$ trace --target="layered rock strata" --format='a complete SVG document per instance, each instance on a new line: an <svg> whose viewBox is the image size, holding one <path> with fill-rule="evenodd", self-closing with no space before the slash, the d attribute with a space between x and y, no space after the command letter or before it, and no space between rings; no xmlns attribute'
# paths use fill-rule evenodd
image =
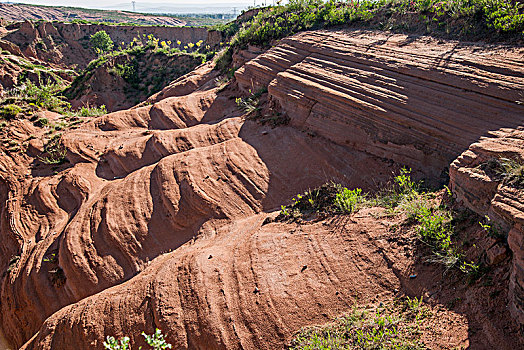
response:
<svg viewBox="0 0 524 350"><path fill-rule="evenodd" d="M517 169L521 166L520 175L516 169L514 181L516 184L519 176L524 184L524 146L524 128L514 129L502 129L491 133L474 144L450 165L450 185L458 200L471 209L482 216L488 216L491 220L490 224L500 235L504 233L512 253L512 270L510 284L510 309L513 315L520 323L524 324L524 188L511 182L511 170L504 167L504 163Z"/></svg>
<svg viewBox="0 0 524 350"><path fill-rule="evenodd" d="M255 92L267 86L272 102L289 116L293 126L319 135L339 144L394 161L424 172L426 178L445 180L448 165L474 142L488 131L505 127L514 128L524 123L524 104L516 103L524 99L524 49L512 47L486 47L473 44L439 41L423 37L419 38L375 32L315 31L300 34L284 39L276 46L239 68L235 75L243 90Z"/></svg>
<svg viewBox="0 0 524 350"><path fill-rule="evenodd" d="M102 116L62 135L67 162L54 168L39 163L35 155L42 147L37 137L30 140L30 152L16 156L5 152L0 156L1 246L0 265L4 271L0 306L4 333L16 346L25 349L75 348L79 350L100 347L105 335L128 335L137 342L141 332L160 327L176 347L196 349L272 349L283 345L300 327L328 320L350 307L357 299L365 303L378 296L387 298L400 290L421 293L426 288L408 288L410 272L414 263L408 237L391 237L390 226L376 213L301 226L275 223L264 225L266 216L297 193L330 181L368 189L388 179L398 163L413 167L432 179L438 178L448 163L486 132L503 127L516 128L524 119L517 90L524 86L521 48L496 47L484 52L478 46L436 42L430 39L362 32L307 32L282 41L279 45L248 62L236 75L240 89L255 91L268 85L271 108L264 106L262 113L287 113L292 123L272 129L245 117L234 101L241 95L235 87L216 88L215 73L205 66L182 78L139 107ZM25 140L38 132L30 122L16 121L15 136ZM485 341L512 349L511 340L496 336ZM468 346L465 334L449 339L454 346ZM435 282L438 273L426 278Z"/></svg>
<svg viewBox="0 0 524 350"><path fill-rule="evenodd" d="M170 41L175 47L178 40L182 42L181 46L191 43L195 43L201 40L210 45L217 45L221 39L211 33L208 41L208 29L197 27L172 27L150 26L128 26L96 24L62 23L43 22L36 25L28 21L20 24L18 28L6 35L4 39L17 45L27 57L33 57L48 62L65 65L69 67L76 66L81 69L85 68L90 61L97 57L89 42L90 36L101 30L106 31L117 47L123 42L127 45L136 37L144 40L144 35L152 35L162 41Z"/></svg>

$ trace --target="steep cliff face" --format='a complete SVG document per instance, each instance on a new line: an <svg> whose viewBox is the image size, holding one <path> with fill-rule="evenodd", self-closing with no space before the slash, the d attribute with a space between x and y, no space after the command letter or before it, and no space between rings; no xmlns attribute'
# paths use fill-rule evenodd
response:
<svg viewBox="0 0 524 350"><path fill-rule="evenodd" d="M58 23L44 22L36 24L28 21L21 24L19 28L6 35L4 39L18 45L24 54L29 57L33 57L48 62L65 65L69 67L75 66L80 69L85 68L96 56L90 45L89 37L102 29L108 33L117 46L124 41L127 46L135 37L151 34L162 41L170 41L176 43L178 40L182 42L181 46L191 43L195 43L201 40L212 46L218 44L222 39L212 32L208 35L207 28L189 27L130 26L116 26L100 24Z"/></svg>
<svg viewBox="0 0 524 350"><path fill-rule="evenodd" d="M492 221L491 225L501 234L505 235L513 256L513 266L510 283L510 309L513 315L519 322L524 324L524 186L524 128L515 129L504 129L491 133L473 145L451 164L450 168L451 186L459 201L482 216L487 215ZM491 251L488 246L487 254L498 254L496 245Z"/></svg>
<svg viewBox="0 0 524 350"><path fill-rule="evenodd" d="M293 195L331 180L370 190L387 179L399 165L409 165L436 182L448 164L483 134L502 127L515 128L524 122L524 108L516 102L524 85L523 65L518 58L522 48L495 47L486 52L478 46L367 32L307 32L287 39L260 56L254 48L236 59L252 58L236 72L238 87L245 92L268 87L259 113L286 113L291 124L273 128L253 121L239 110L234 100L242 94L234 83L217 88L216 73L209 64L179 79L138 107L101 116L61 135L61 145L66 151L66 163L51 167L38 161L47 131L25 120L13 120L10 136L28 144L26 153L4 152L0 157L1 248L0 265L5 272L1 292L1 314L4 333L16 346L25 349L75 348L79 350L100 347L105 335L128 335L138 343L141 331L160 327L176 349L272 349L283 346L300 327L326 321L351 307L357 301L368 302L402 293L418 296L424 293L444 306L463 297L470 304L482 304L484 296L470 296L440 282L442 271L417 261L413 253L414 236L395 234L399 222L371 209L351 217L305 224L267 223L266 217ZM472 325L444 326L450 337L436 337L435 346L519 348L522 339L510 331L516 326L504 316L505 305L492 313L497 322L482 324L490 332L479 332L477 315L461 310ZM519 235L511 234L513 248L521 244ZM521 282L518 271L512 281L513 291ZM418 278L408 277L416 270Z"/></svg>
<svg viewBox="0 0 524 350"><path fill-rule="evenodd" d="M183 53L168 54L150 49L134 54L124 54L108 58L107 61L92 70L84 71L71 85L64 93L74 107L85 105L105 105L108 112L112 112L130 108L145 100L150 96L160 91L173 80L190 72L202 63L201 57Z"/></svg>
<svg viewBox="0 0 524 350"><path fill-rule="evenodd" d="M434 39L372 33L315 31L301 34L285 39L277 46L247 63L236 72L236 78L244 91L268 87L271 102L289 116L292 126L315 133L339 144L382 157L424 172L428 179L438 179L446 173L449 163L487 131L507 127L514 128L524 123L524 105L518 103L524 90L524 67L522 60L524 48L498 47L487 48L478 45L453 42L439 42Z"/></svg>

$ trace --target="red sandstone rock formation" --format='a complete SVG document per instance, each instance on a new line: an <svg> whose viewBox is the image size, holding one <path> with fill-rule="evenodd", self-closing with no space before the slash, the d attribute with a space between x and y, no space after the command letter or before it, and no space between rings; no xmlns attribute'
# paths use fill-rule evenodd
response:
<svg viewBox="0 0 524 350"><path fill-rule="evenodd" d="M475 143L456 160L452 164L450 168L451 186L459 201L482 216L486 215L491 218L493 225L500 225L500 229L507 233L507 240L513 255L513 266L510 284L510 309L513 315L519 322L524 324L524 190L505 183L502 175L492 167L497 167L499 162L510 159L520 163L524 163L524 129L521 127L517 129L503 129L495 132L491 132L489 136L481 138L479 142ZM504 253L500 249L495 247L491 254Z"/></svg>
<svg viewBox="0 0 524 350"><path fill-rule="evenodd" d="M46 62L52 62L70 67L75 65L81 69L85 68L90 61L97 57L89 42L90 36L101 30L107 31L117 47L122 41L127 45L136 37L151 34L162 41L170 41L174 43L178 40L182 41L182 46L190 42L195 43L201 40L212 46L217 44L222 40L213 33L209 34L207 28L195 27L170 27L148 26L116 26L101 24L58 23L44 22L37 24L28 21L22 23L17 30L10 32L4 39L18 45L26 56L34 57Z"/></svg>
<svg viewBox="0 0 524 350"><path fill-rule="evenodd" d="M27 79L37 83L40 81L47 82L51 82L55 81L57 76L66 81L73 81L73 75L68 74L68 72L55 65L40 61L32 57L28 57L22 53L18 46L10 42L4 40L0 40L0 49L5 50L0 55L0 93L6 90L11 89ZM31 69L31 65L45 68Z"/></svg>
<svg viewBox="0 0 524 350"><path fill-rule="evenodd" d="M428 178L438 179L453 159L489 130L522 125L524 121L524 106L516 103L524 89L524 66L521 59L524 55L524 49L512 47L486 47L469 43L443 42L428 38L413 39L406 36L373 33L316 31L303 33L283 40L279 45L250 61L235 73L241 89L254 91L267 86L273 103L290 116L292 125L302 130L314 132L337 143L424 171Z"/></svg>
<svg viewBox="0 0 524 350"><path fill-rule="evenodd" d="M368 190L389 177L396 163L408 165L427 176L437 178L448 163L487 131L504 127L515 128L524 122L524 110L514 89L524 88L522 48L496 47L487 52L480 46L439 43L431 39L362 32L307 32L282 41L278 46L248 62L236 75L241 90L269 87L270 110L266 105L261 113L279 110L289 115L291 125L272 128L243 118L234 101L241 94L234 85L223 89L215 88L215 74L208 65L178 80L150 100L151 104L102 116L62 136L69 162L55 169L35 162L44 131L21 119L13 122L13 138L27 139L32 134L30 152L16 156L7 153L0 156L1 242L0 266L6 271L1 288L1 316L5 334L16 346L24 349L99 348L105 335L129 335L136 342L141 331L161 327L175 348L208 349L272 349L281 347L300 327L326 321L347 309L357 300L364 302L402 292L418 295L428 291L433 299L444 289L443 305L457 297L458 290L442 288L439 270L416 265L406 237L392 237L388 227L395 224L366 212L343 222L321 222L300 226L276 223L263 225L265 217L296 193L332 180ZM520 339L497 310L494 321L485 325L487 332L468 332L464 327L442 326L447 336L432 340L434 346L497 346L502 349L517 349ZM468 303L483 305L479 295L468 295ZM468 315L468 322L476 323L486 315ZM420 278L410 281L409 274L417 267Z"/></svg>

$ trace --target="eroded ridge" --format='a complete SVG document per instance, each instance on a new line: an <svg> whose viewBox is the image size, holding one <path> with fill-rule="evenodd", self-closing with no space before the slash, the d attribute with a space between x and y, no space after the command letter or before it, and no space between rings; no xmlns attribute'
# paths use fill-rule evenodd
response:
<svg viewBox="0 0 524 350"><path fill-rule="evenodd" d="M18 183L19 190L6 190L9 196L17 196L15 210L8 209L6 236L19 237L16 243L3 248L6 252L3 265L14 264L2 286L2 314L5 333L18 347L27 341L38 329L47 317L63 307L127 280L137 274L158 255L177 248L194 237L201 227L216 225L277 207L293 194L327 181L352 182L370 188L378 178L386 176L389 164L380 159L347 149L323 139L313 138L291 127L272 129L242 118L230 91L218 93L212 79L200 79L198 90L188 94L176 93L153 104L102 116L77 129L64 133L62 142L67 151L68 163L55 173L44 167L18 160L11 161L10 166L18 176L10 184ZM35 150L42 146L36 139L30 142ZM376 179L366 178L370 174L376 174Z"/></svg>
<svg viewBox="0 0 524 350"><path fill-rule="evenodd" d="M68 163L55 168L38 165L30 155L0 157L2 215L1 265L8 270L3 280L1 311L4 333L16 346L31 350L73 346L81 350L101 346L105 334L140 336L135 330L161 327L176 348L271 349L282 345L302 326L324 321L347 309L358 298L365 302L377 295L388 297L399 291L415 290L406 281L414 261L405 259L395 241L382 243L390 225L371 213L342 222L312 223L304 227L275 223L263 226L266 216L294 195L332 180L368 190L387 180L398 165L408 165L437 183L447 164L487 131L505 127L514 129L524 121L523 107L516 102L524 85L523 65L517 58L520 49L498 47L489 53L477 51L477 47L366 32L308 32L283 40L278 46L250 60L236 74L238 83L216 88L216 74L207 66L181 78L145 103L133 109L107 114L62 135ZM256 122L256 115L244 116L234 101L243 92L268 86L269 103L262 102L260 113L286 113L291 124L274 128ZM29 122L16 121L17 132L27 136L38 132ZM467 347L467 333L448 340ZM31 154L43 148L37 137L30 141ZM489 344L496 344L502 338L493 336Z"/></svg>

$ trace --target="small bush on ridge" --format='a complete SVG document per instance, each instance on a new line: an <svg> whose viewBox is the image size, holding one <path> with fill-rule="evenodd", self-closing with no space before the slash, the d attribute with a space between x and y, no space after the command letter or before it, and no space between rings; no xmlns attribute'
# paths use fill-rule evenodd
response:
<svg viewBox="0 0 524 350"><path fill-rule="evenodd" d="M160 329L157 328L154 334L150 335L145 334L145 332L142 332L142 336L144 337L147 344L154 350L158 350L171 349L172 345L166 342L162 333ZM105 349L110 350L131 350L130 341L130 337L124 337L118 340L111 336L108 336L103 344ZM143 348L140 346L139 350Z"/></svg>

